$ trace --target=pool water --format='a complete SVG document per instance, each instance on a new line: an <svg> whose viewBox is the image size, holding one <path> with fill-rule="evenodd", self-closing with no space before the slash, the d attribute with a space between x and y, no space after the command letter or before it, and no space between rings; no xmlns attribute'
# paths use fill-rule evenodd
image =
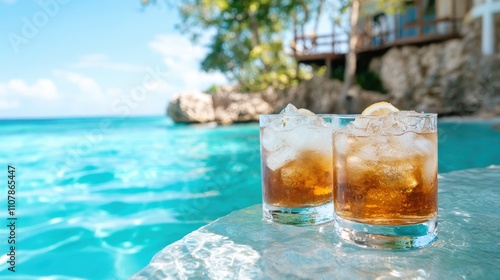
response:
<svg viewBox="0 0 500 280"><path fill-rule="evenodd" d="M16 211L18 231L16 237L17 261L15 274L7 271L7 255L0 255L0 279L38 279L43 276L55 279L121 279L129 277L147 264L155 253L190 232L230 212L261 202L259 151L259 129L257 123L218 127L211 125L177 125L165 117L138 118L106 118L0 121L0 165L6 179L8 163L16 167ZM439 122L439 172L500 164L500 131L491 128L500 122L456 122ZM7 214L7 199L5 193L0 216L5 222ZM8 236L7 227L0 227L0 236ZM2 252L7 252L7 241L1 241Z"/></svg>
<svg viewBox="0 0 500 280"><path fill-rule="evenodd" d="M438 151L439 173L443 173L458 170L480 167L486 167L490 165L500 165L500 120L478 121L458 119L454 121L442 121L438 120Z"/></svg>

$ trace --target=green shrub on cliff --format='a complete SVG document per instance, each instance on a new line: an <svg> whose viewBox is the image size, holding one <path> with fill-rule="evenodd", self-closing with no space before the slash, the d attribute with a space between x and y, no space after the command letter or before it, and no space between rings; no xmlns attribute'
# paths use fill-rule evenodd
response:
<svg viewBox="0 0 500 280"><path fill-rule="evenodd" d="M387 93L387 91L384 87L382 82L379 76L375 72L368 70L358 70L355 76L355 81L362 89L372 91L376 91L382 93ZM344 67L338 67L333 70L330 78L339 80L343 82L344 76Z"/></svg>
<svg viewBox="0 0 500 280"><path fill-rule="evenodd" d="M361 88L371 91L376 91L382 93L387 93L387 91L384 87L382 82L379 76L374 72L369 70L366 70L356 74L356 83L361 86Z"/></svg>

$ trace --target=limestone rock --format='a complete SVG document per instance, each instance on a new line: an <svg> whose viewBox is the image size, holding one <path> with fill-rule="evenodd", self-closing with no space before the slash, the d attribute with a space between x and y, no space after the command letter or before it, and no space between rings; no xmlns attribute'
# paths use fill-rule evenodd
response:
<svg viewBox="0 0 500 280"><path fill-rule="evenodd" d="M342 83L337 80L332 80L322 76L315 75L311 79L302 82L298 85L279 93L282 97L277 103L275 107L275 112L277 113L289 103L293 104L299 108L305 108L317 113L330 113L334 111L335 106L338 101L342 87Z"/></svg>
<svg viewBox="0 0 500 280"><path fill-rule="evenodd" d="M455 39L420 47L405 46L391 49L381 57L373 60L369 69L376 72L380 76L385 88L389 91L390 101L400 109L414 109L418 111L435 112L441 114L464 115L479 113L478 110L486 110L490 112L495 112L496 104L493 100L491 92L499 92L499 85L495 86L500 77L500 67L496 67L495 57L483 57L481 53L481 25L476 21L463 23L463 39Z"/></svg>
<svg viewBox="0 0 500 280"><path fill-rule="evenodd" d="M391 48L382 58L382 64L379 75L386 89L390 92L397 97L402 96L404 91L408 84L407 77L404 70L405 68L405 61L402 53L399 48Z"/></svg>
<svg viewBox="0 0 500 280"><path fill-rule="evenodd" d="M236 87L221 87L212 95L204 93L184 93L176 95L170 102L168 106L167 113L176 123L210 122L215 121L222 124L229 124L234 122L257 121L259 118L259 114L267 114L273 112L273 107L269 102L265 100L264 96L270 100L274 97L269 92L261 94L257 93L253 94L238 93Z"/></svg>
<svg viewBox="0 0 500 280"><path fill-rule="evenodd" d="M314 78L306 82L303 82L298 85L292 87L281 92L279 95L282 97L278 99L274 108L274 113L278 113L285 108L288 103L292 103L294 105L298 108L305 108L310 109L306 107L308 107L307 96L309 94L307 88L306 83L314 83Z"/></svg>
<svg viewBox="0 0 500 280"><path fill-rule="evenodd" d="M443 59L445 63L443 64L442 75L446 75L455 71L461 70L460 69L465 62L464 57L464 44L462 40L457 39L451 40L444 43L443 50Z"/></svg>
<svg viewBox="0 0 500 280"><path fill-rule="evenodd" d="M212 95L212 99L215 115L215 121L222 124L230 124L234 122L258 121L260 114L268 114L273 111L273 107L263 98L263 94L259 93L237 93L235 87L221 87Z"/></svg>
<svg viewBox="0 0 500 280"><path fill-rule="evenodd" d="M375 73L380 73L382 65L382 62L380 57L374 57L370 62L369 66L369 70Z"/></svg>
<svg viewBox="0 0 500 280"><path fill-rule="evenodd" d="M198 92L188 92L174 96L168 105L167 112L168 116L170 116L174 122L178 123L209 122L214 121L214 112L212 98L209 94Z"/></svg>
<svg viewBox="0 0 500 280"><path fill-rule="evenodd" d="M500 114L500 54L484 58L481 53L481 25L479 21L472 21L463 23L463 38L455 39L420 47L410 46L394 47L382 56L372 59L368 69L377 73L389 93L385 94L366 91L355 85L348 91L346 112L359 113L370 104L381 101L389 101L402 110L412 110L430 112L447 115L468 115L473 114L489 116ZM317 113L335 113L344 103L341 99L342 82L321 76L313 76L311 80L304 81L293 87L280 91L268 89L260 93L240 93L236 87L221 87L212 95L201 93L182 94L173 98L168 107L168 114L175 122L205 122L216 121L223 124L258 120L259 114L278 113L290 102L299 108L305 108ZM496 32L500 32L499 25ZM500 41L496 46L500 48Z"/></svg>
<svg viewBox="0 0 500 280"><path fill-rule="evenodd" d="M348 108L347 113L361 113L365 108L374 103L384 101L389 101L390 96L376 92L363 90L360 86L356 85L349 89L348 94Z"/></svg>
<svg viewBox="0 0 500 280"><path fill-rule="evenodd" d="M319 114L324 113L332 113L334 110L337 103L338 103L342 87L342 83L337 80L332 80L322 76L315 75L309 80L303 81L298 85L285 90L277 94L281 97L276 104L274 112L279 113L288 103L292 103L298 108L305 108Z"/></svg>
<svg viewBox="0 0 500 280"><path fill-rule="evenodd" d="M323 77L322 80L323 80L322 87L317 88L312 84L309 85L309 92L311 92L309 103L310 110L316 113L331 113L335 111L335 106L340 102L340 98L342 87L342 82L335 80L328 79Z"/></svg>
<svg viewBox="0 0 500 280"><path fill-rule="evenodd" d="M303 81L298 85L277 94L281 97L276 104L274 112L279 113L289 102L300 108L305 108L319 114L326 113L336 113L337 106L342 104L341 96L342 82L338 80L332 80L322 76L314 76L309 80ZM388 101L390 96L375 92L368 91L361 89L357 84L349 89L347 99L347 113L359 113L370 104L381 101Z"/></svg>

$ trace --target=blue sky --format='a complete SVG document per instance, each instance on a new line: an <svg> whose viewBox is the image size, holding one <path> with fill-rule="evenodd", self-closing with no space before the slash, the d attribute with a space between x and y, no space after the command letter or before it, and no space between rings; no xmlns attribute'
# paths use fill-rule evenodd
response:
<svg viewBox="0 0 500 280"><path fill-rule="evenodd" d="M199 63L207 50L201 45L193 45L187 36L176 31L174 25L179 21L176 8L159 1L158 5L142 9L139 0L117 1L77 0L0 0L0 118L26 118L49 117L123 115L163 115L170 97L178 92L203 90L214 84L225 84L227 80L219 73L205 73L199 70Z"/></svg>

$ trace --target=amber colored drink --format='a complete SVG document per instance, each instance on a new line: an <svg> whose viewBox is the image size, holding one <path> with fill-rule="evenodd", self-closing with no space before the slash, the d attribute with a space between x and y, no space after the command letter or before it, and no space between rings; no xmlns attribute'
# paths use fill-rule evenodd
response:
<svg viewBox="0 0 500 280"><path fill-rule="evenodd" d="M305 150L307 151L300 151L298 155L292 160L288 162L283 166L273 171L269 168L263 165L263 188L264 199L269 205L291 208L316 206L331 202L332 198L332 162L331 155L313 151Z"/></svg>
<svg viewBox="0 0 500 280"><path fill-rule="evenodd" d="M292 109L289 114L271 115L260 115L261 132L260 136L263 203L263 220L287 224L306 225L323 223L333 219L333 162L331 117L314 115L300 115Z"/></svg>
<svg viewBox="0 0 500 280"><path fill-rule="evenodd" d="M436 114L429 114L404 111L398 111L383 116L341 115L334 117L333 133L334 183L334 202L336 230L342 239L365 247L403 250L426 247L437 238L438 187L437 176L437 143Z"/></svg>
<svg viewBox="0 0 500 280"><path fill-rule="evenodd" d="M347 140L346 149L335 154L336 170L336 181L334 185L334 200L335 210L338 215L346 219L362 223L384 225L399 225L420 223L437 216L437 154L435 148L437 144L437 137L435 133L413 134L429 149L423 150L412 149L405 151L405 147L397 147L399 141L406 141L407 135L395 136L381 136L361 137L350 135L341 136L339 141ZM373 146L367 149L367 145Z"/></svg>

